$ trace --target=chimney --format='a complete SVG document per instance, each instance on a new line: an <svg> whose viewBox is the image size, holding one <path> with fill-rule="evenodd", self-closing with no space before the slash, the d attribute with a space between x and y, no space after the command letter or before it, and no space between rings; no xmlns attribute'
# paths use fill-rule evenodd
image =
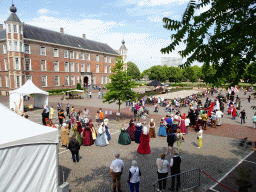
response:
<svg viewBox="0 0 256 192"><path fill-rule="evenodd" d="M0 31L3 30L3 24L0 24Z"/></svg>
<svg viewBox="0 0 256 192"><path fill-rule="evenodd" d="M64 30L61 26L60 31L61 32L59 33L64 34Z"/></svg>
<svg viewBox="0 0 256 192"><path fill-rule="evenodd" d="M86 39L86 35L84 34L82 35L83 39Z"/></svg>

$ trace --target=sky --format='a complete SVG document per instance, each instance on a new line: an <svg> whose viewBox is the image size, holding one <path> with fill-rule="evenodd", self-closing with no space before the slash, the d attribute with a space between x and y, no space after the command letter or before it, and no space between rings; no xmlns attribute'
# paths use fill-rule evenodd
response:
<svg viewBox="0 0 256 192"><path fill-rule="evenodd" d="M96 0L92 1L86 0L82 1L74 0L42 0L38 1L26 0L13 0L17 11L17 15L22 22L32 25L45 28L56 31L60 31L61 26L64 28L64 33L75 36L82 37L82 34L86 34L86 38L92 40L108 44L111 47L116 50L120 49L121 43L124 37L126 47L128 48L127 60L135 63L139 68L141 72L149 68L154 65L161 65L161 57L172 57L176 58L180 57L178 51L185 48L183 44L177 47L175 51L170 54L163 54L159 51L171 43L170 35L174 33L164 28L162 18L167 17L173 19L181 19L189 0ZM0 0L0 23L2 23L9 17L10 13L9 9L12 3L12 0ZM198 12L205 12L206 7Z"/></svg>

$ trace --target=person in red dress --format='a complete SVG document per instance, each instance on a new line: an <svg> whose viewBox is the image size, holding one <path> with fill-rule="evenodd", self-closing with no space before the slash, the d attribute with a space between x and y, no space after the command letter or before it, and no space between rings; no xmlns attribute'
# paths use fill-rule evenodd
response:
<svg viewBox="0 0 256 192"><path fill-rule="evenodd" d="M143 128L143 132L140 138L140 142L141 141L138 147L137 152L141 154L147 154L151 153L150 145L149 144L150 140L147 128L145 125Z"/></svg>
<svg viewBox="0 0 256 192"><path fill-rule="evenodd" d="M180 129L182 134L186 134L187 132L185 124L184 116L181 117L180 125ZM185 116L185 118L186 118L186 117Z"/></svg>
<svg viewBox="0 0 256 192"><path fill-rule="evenodd" d="M93 144L94 142L92 135L91 128L89 124L90 123L87 123L84 129L83 134L84 138L83 139L82 145L87 146L89 146Z"/></svg>
<svg viewBox="0 0 256 192"><path fill-rule="evenodd" d="M232 118L235 119L236 117L236 109L233 105L232 114Z"/></svg>
<svg viewBox="0 0 256 192"><path fill-rule="evenodd" d="M80 135L83 131L81 123L78 119L76 122L77 126L77 130Z"/></svg>
<svg viewBox="0 0 256 192"><path fill-rule="evenodd" d="M133 120L134 119L131 119L129 125L129 126L126 130L126 131L129 135L132 141L135 141L135 126Z"/></svg>

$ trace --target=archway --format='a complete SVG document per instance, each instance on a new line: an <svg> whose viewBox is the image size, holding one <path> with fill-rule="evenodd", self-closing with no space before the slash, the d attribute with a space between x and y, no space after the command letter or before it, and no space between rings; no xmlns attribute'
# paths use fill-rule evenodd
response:
<svg viewBox="0 0 256 192"><path fill-rule="evenodd" d="M86 75L84 78L84 87L87 87L88 85L88 77Z"/></svg>

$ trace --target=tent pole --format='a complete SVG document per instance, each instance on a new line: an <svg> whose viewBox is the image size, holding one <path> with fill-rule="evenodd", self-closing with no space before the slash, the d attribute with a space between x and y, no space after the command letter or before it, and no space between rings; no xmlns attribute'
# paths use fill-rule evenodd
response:
<svg viewBox="0 0 256 192"><path fill-rule="evenodd" d="M57 170L57 188L59 188L59 157L58 152L59 154L58 142L56 145L56 156Z"/></svg>

